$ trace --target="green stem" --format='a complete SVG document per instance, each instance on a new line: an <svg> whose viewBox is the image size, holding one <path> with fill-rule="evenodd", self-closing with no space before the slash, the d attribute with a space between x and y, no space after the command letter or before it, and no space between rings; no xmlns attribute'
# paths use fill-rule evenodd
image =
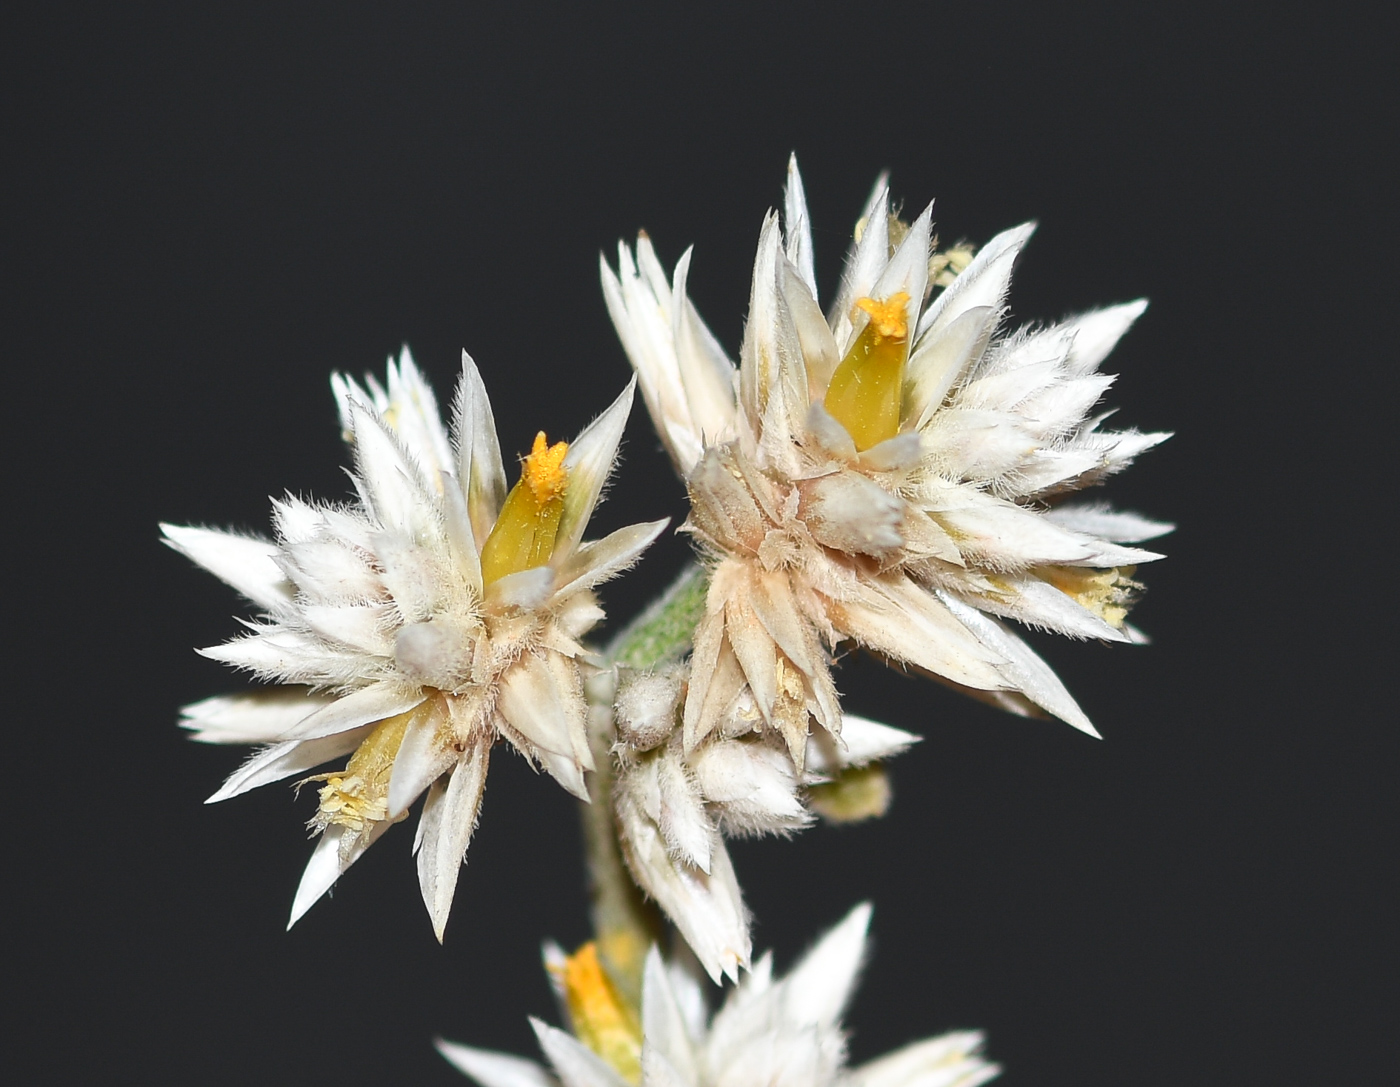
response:
<svg viewBox="0 0 1400 1087"><path fill-rule="evenodd" d="M613 638L603 653L610 662L640 670L653 668L660 664L678 661L690 650L693 632L703 613L710 575L704 567L691 562L662 594Z"/></svg>

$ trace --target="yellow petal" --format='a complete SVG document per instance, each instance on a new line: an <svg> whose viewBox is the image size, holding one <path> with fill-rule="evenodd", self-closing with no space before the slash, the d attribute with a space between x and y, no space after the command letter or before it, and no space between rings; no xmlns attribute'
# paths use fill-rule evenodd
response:
<svg viewBox="0 0 1400 1087"><path fill-rule="evenodd" d="M574 1034L591 1050L606 1061L629 1083L638 1084L641 1078L641 1032L636 1011L622 997L600 963L595 942L589 941L565 960L561 977Z"/></svg>
<svg viewBox="0 0 1400 1087"><path fill-rule="evenodd" d="M538 432L531 452L524 460L521 478L510 492L482 549L481 562L483 581L488 585L508 575L547 564L554 551L567 484L567 474L563 464L569 446L564 442L548 445L544 432Z"/></svg>
<svg viewBox="0 0 1400 1087"><path fill-rule="evenodd" d="M852 823L883 816L888 809L891 798L891 790L887 774L881 764L874 763L868 766L846 768L832 781L812 786L808 790L808 804L822 816L835 823Z"/></svg>
<svg viewBox="0 0 1400 1087"><path fill-rule="evenodd" d="M1041 578L1073 599L1083 607L1096 615L1113 628L1121 630L1137 593L1143 586L1132 579L1135 567L1130 566L1102 569L1062 566L1051 566L1036 571Z"/></svg>
<svg viewBox="0 0 1400 1087"><path fill-rule="evenodd" d="M860 298L855 305L871 316L869 321L833 374L825 398L826 411L847 429L860 452L898 435L908 347L907 291L900 291L884 300Z"/></svg>
<svg viewBox="0 0 1400 1087"><path fill-rule="evenodd" d="M311 823L322 831L334 823L356 832L363 831L367 825L387 818L387 799L390 776L408 724L421 707L415 708L379 722L351 756L344 772L318 776L307 780L323 780L327 783L319 790L319 807Z"/></svg>

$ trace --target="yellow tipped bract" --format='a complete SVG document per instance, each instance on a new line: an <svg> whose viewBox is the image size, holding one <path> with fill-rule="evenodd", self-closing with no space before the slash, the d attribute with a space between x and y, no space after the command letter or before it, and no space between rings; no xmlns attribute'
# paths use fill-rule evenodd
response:
<svg viewBox="0 0 1400 1087"><path fill-rule="evenodd" d="M641 1079L641 1031L637 1013L622 997L602 966L595 943L590 940L565 960L561 973L566 1002L575 1035L630 1083L637 1084Z"/></svg>
<svg viewBox="0 0 1400 1087"><path fill-rule="evenodd" d="M380 721L351 756L344 771L305 779L326 781L319 791L319 808L311 823L322 830L331 825L339 825L357 833L386 817L389 782L395 760L408 724L421 707Z"/></svg>
<svg viewBox="0 0 1400 1087"><path fill-rule="evenodd" d="M808 801L811 808L834 823L854 823L885 815L891 802L892 792L888 775L883 765L877 762L864 766L846 768L829 781L811 786L808 791Z"/></svg>
<svg viewBox="0 0 1400 1087"><path fill-rule="evenodd" d="M880 339L892 339L907 340L908 333L907 306L910 297L908 292L901 290L883 301L867 297L859 298L854 306L869 315L871 325Z"/></svg>
<svg viewBox="0 0 1400 1087"><path fill-rule="evenodd" d="M553 553L567 484L567 472L563 464L569 446L564 441L549 445L543 431L536 435L531 453L524 458L521 477L506 499L495 524L482 549L481 560L483 580L488 585L508 575L547 564Z"/></svg>
<svg viewBox="0 0 1400 1087"><path fill-rule="evenodd" d="M1132 566L1102 569L1061 566L1042 568L1037 572L1041 578L1072 598L1083 607L1092 612L1113 628L1122 629L1136 593L1143 586L1131 578L1136 568Z"/></svg>
<svg viewBox="0 0 1400 1087"><path fill-rule="evenodd" d="M869 320L832 376L825 399L825 408L851 435L857 450L863 451L898 435L908 347L908 292L902 290L883 300L860 298L855 305L869 315Z"/></svg>

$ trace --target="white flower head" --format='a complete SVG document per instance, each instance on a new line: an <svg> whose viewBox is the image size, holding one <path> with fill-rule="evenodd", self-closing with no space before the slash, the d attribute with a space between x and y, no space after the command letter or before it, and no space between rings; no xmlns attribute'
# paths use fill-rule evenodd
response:
<svg viewBox="0 0 1400 1087"><path fill-rule="evenodd" d="M774 978L771 957L766 954L729 994L716 1014L708 1016L702 986L691 964L682 956L667 964L654 948L645 963L640 1009L631 1007L608 976L591 943L567 958L555 952L549 965L570 1018L571 1033L531 1019L552 1070L511 1055L444 1042L437 1047L449 1061L483 1087L791 1087L975 1087L995 1077L1001 1069L980 1057L982 1038L978 1032L958 1032L920 1041L860 1067L847 1068L846 1036L839 1020L850 998L864 958L870 907L862 904L822 938L786 977Z"/></svg>
<svg viewBox="0 0 1400 1087"><path fill-rule="evenodd" d="M689 250L668 280L644 234L633 253L621 245L618 272L602 264L604 295L653 419L690 492L690 529L714 560L706 611L697 629L683 717L685 748L692 752L748 698L767 729L782 737L797 772L802 772L811 720L832 737L840 736L842 719L827 654L847 640L1020 714L1048 712L1093 735L1094 727L1051 670L1000 618L1073 636L1127 642L1143 640L1124 620L1134 591L1133 567L1162 556L1133 546L1172 527L1098 505L1061 505L1063 496L1106 478L1169 435L1106 431L1090 411L1113 380L1097 367L1146 306L1140 301L1096 311L1044 328L999 332L1012 266L1034 225L999 234L974 259L966 248L936 252L929 207L910 225L893 216L882 178L859 222L837 296L825 317L818 306L807 208L795 161L790 163L783 221L770 212L761 231L740 365L733 365L688 300Z"/></svg>
<svg viewBox="0 0 1400 1087"><path fill-rule="evenodd" d="M209 799L219 801L349 755L345 769L301 779L318 783L319 804L310 826L321 835L294 900L292 924L426 791L415 843L421 889L438 938L442 937L461 865L477 818L490 749L502 737L579 798L587 798L583 774L594 767L586 736L580 638L603 616L591 589L631 565L666 523L635 524L589 544L582 537L615 459L633 395L632 385L571 443L549 444L542 432L523 462L520 481L509 490L492 413L479 372L465 352L450 440L432 392L406 351L388 366L387 386L333 377L345 437L354 452L356 503L337 507L288 497L274 503L275 540L200 528L163 525L166 542L237 589L265 612L244 636L201 653L287 687L213 698L184 709L184 724L205 742L266 744Z"/></svg>
<svg viewBox="0 0 1400 1087"><path fill-rule="evenodd" d="M751 697L740 698L701 742L687 750L677 719L690 669L679 666L625 676L615 703L617 775L614 792L619 840L634 879L674 922L704 968L716 981L749 965L751 947L747 915L724 837L793 833L813 821L812 807L848 820L882 812L889 793L876 791L878 811L833 811L829 794L850 795L852 781L884 783L877 762L899 753L918 740L915 735L861 718L845 716L839 744L822 731L808 736L802 771L795 768L781 737L766 729ZM831 785L840 776L843 788Z"/></svg>

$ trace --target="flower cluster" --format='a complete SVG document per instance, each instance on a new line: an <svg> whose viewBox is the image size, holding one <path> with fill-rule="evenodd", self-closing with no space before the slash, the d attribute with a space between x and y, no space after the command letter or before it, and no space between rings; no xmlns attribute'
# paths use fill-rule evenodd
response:
<svg viewBox="0 0 1400 1087"><path fill-rule="evenodd" d="M266 744L209 799L220 801L349 755L345 769L300 780L321 783L312 829L321 834L293 903L292 924L426 791L415 847L422 895L441 940L459 872L477 818L491 747L502 737L576 796L587 799L584 773L595 768L586 735L582 638L603 616L591 589L631 565L666 522L632 525L590 544L582 538L613 465L634 392L631 386L571 443L549 444L541 432L510 491L486 391L474 362L464 354L450 441L431 390L405 350L383 387L370 378L367 389L339 375L332 379L346 439L354 453L357 502L346 507L312 503L289 497L274 503L274 541L203 528L163 526L167 543L234 587L265 612L247 634L202 653L288 687L210 699L185 708L185 725L205 742Z"/></svg>
<svg viewBox="0 0 1400 1087"><path fill-rule="evenodd" d="M850 1070L840 1018L864 954L869 907L859 907L781 981L766 956L751 967L749 920L725 838L800 831L818 815L846 821L882 814L890 799L883 763L920 737L843 710L830 670L835 652L850 645L1018 714L1056 717L1093 736L1094 726L1051 669L1006 622L1112 643L1145 640L1127 621L1138 566L1163 556L1139 546L1172 526L1068 497L1113 475L1168 434L1108 430L1094 408L1114 379L1098 367L1146 306L1141 300L1014 332L1001 328L1011 271L1034 226L1006 230L981 249L937 247L929 208L909 223L893 211L883 178L859 219L835 300L819 308L808 207L793 160L782 213L770 212L760 233L747 322L736 366L687 298L690 250L667 277L646 235L601 271L606 302L636 378L571 444L537 436L511 488L478 368L464 354L451 434L406 349L383 383L332 378L358 497L342 506L285 498L274 503L274 539L166 524L166 542L237 589L263 612L244 635L202 653L277 685L186 706L183 723L203 742L263 745L209 800L222 800L287 777L316 787L315 848L293 902L292 924L422 796L415 849L421 892L440 941L477 818L491 749L503 739L584 802L597 939L574 954L546 956L573 1033L534 1023L553 1072L517 1057L443 1043L442 1053L485 1087L974 1087L998 1073L978 1055L980 1035L946 1034ZM637 385L691 499L687 523L701 559L601 653L582 641L604 616L593 590L634 563L666 522L637 523L591 543L582 538L612 468ZM685 939L669 963L648 947L658 921L638 887ZM701 973L738 982L712 1018L702 992Z"/></svg>
<svg viewBox="0 0 1400 1087"><path fill-rule="evenodd" d="M616 756L620 764L614 802L621 844L634 877L675 923L706 970L715 978L736 975L750 959L748 917L722 835L788 834L811 823L812 794L852 768L864 768L900 752L919 739L908 732L862 718L845 716L840 741L820 732L807 737L801 767L795 767L784 746L763 729L760 716L750 700L734 708L704 744L687 752L677 720L689 669L677 668L626 675L615 700ZM876 809L859 814L882 814L883 802Z"/></svg>
<svg viewBox="0 0 1400 1087"><path fill-rule="evenodd" d="M760 959L711 1018L697 973L683 954L666 963L654 948L646 960L640 1009L632 1008L600 966L591 943L570 957L551 950L546 961L571 1023L570 1033L531 1018L541 1048L549 1059L553 1075L534 1062L507 1054L440 1041L437 1047L449 1061L483 1087L719 1087L975 1087L995 1077L1000 1070L980 1057L981 1034L960 1031L919 1041L857 1068L846 1067L846 1038L839 1019L852 993L864 955L870 908L862 904L822 938L785 978L773 978L771 955Z"/></svg>
<svg viewBox="0 0 1400 1087"><path fill-rule="evenodd" d="M1033 229L1032 223L999 234L974 258L966 248L938 252L928 208L910 225L893 214L883 178L860 219L837 295L825 317L818 306L808 211L795 160L789 166L784 215L769 213L761 232L739 365L732 364L687 297L689 249L668 279L646 235L619 250L618 270L601 264L605 299L655 424L690 494L692 532L710 567L708 594L694 637L677 738L660 748L666 725L631 728L622 702L619 727L625 767L617 800L623 839L637 879L663 904L712 972L716 931L741 964L749 947L738 894L702 800L725 830L789 832L808 821L794 789L818 773L891 755L913 740L841 713L829 655L847 641L1016 713L1053 715L1094 736L1093 725L1049 667L1002 619L1077 637L1122 642L1143 640L1126 621L1136 565L1162 557L1135 545L1172 527L1095 504L1064 504L1064 496L1105 479L1169 435L1103 430L1104 415L1088 414L1113 380L1097 368L1146 305L1140 301L1092 312L1045 328L999 331L1013 264ZM660 676L653 679L658 707L671 697Z"/></svg>

